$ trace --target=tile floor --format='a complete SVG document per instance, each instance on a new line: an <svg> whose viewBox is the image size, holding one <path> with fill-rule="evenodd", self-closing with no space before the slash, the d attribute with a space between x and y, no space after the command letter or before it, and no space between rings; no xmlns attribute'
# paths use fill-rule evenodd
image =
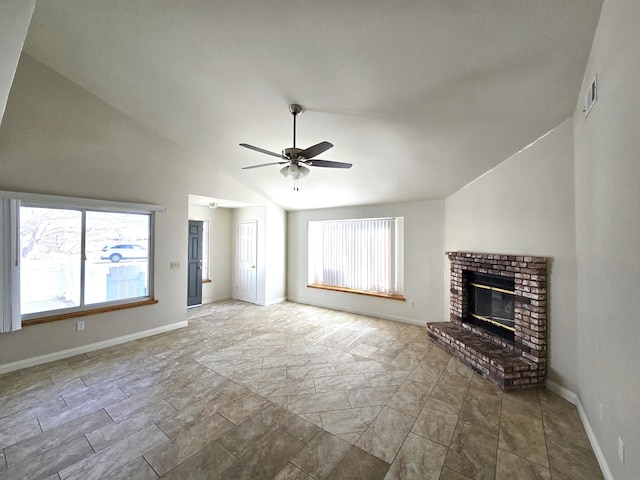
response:
<svg viewBox="0 0 640 480"><path fill-rule="evenodd" d="M229 301L189 310L190 326L176 331L0 376L0 479L52 480L90 479L272 479L276 480L371 479L603 479L574 406L544 389L505 394L428 341L422 327L290 303L262 307Z"/></svg>

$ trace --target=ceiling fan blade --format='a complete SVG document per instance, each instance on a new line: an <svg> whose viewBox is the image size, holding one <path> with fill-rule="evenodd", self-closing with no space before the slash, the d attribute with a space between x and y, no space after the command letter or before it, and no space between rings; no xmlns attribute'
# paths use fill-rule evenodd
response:
<svg viewBox="0 0 640 480"><path fill-rule="evenodd" d="M307 165L317 167L338 168L347 169L352 167L351 163L338 162L325 160L315 159L317 160L311 160L304 163Z"/></svg>
<svg viewBox="0 0 640 480"><path fill-rule="evenodd" d="M283 158L281 154L280 154L273 152L257 147L247 144L243 143L239 145L241 146L255 151L262 153L276 157L281 158Z"/></svg>
<svg viewBox="0 0 640 480"><path fill-rule="evenodd" d="M242 169L250 169L262 167L267 166L276 165L280 165L290 163L287 161L282 161L280 162L274 162L256 165L246 167L242 167Z"/></svg>
<svg viewBox="0 0 640 480"><path fill-rule="evenodd" d="M332 143L325 141L323 141L306 149L299 152L299 156L306 159L310 159L324 152L333 147Z"/></svg>

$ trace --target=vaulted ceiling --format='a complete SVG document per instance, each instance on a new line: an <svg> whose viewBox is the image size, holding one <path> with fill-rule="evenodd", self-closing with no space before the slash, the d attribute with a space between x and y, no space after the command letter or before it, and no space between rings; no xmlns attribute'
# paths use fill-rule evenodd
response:
<svg viewBox="0 0 640 480"><path fill-rule="evenodd" d="M444 198L487 171L572 115L579 97L581 82L603 0L135 0L38 0L29 29L24 51L126 114L206 160L288 210ZM327 139L336 145L318 158L353 163L352 170L313 168L294 193L292 180L282 178L277 165L249 170L240 167L278 160L240 147L238 143L248 143L276 152L292 145L292 118L287 108L291 102L304 105L306 112L297 119L297 146L303 148Z"/></svg>

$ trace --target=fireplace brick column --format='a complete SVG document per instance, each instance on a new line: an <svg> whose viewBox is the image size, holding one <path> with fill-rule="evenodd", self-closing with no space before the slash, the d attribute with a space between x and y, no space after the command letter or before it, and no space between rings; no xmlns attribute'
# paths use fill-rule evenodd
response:
<svg viewBox="0 0 640 480"><path fill-rule="evenodd" d="M487 378L506 390L541 386L546 382L547 350L547 257L541 257L464 252L446 252L451 264L450 277L450 322L427 323L427 334L433 341ZM515 333L513 342L503 339L480 328L466 323L468 294L464 280L464 272L476 272L513 278L515 285Z"/></svg>

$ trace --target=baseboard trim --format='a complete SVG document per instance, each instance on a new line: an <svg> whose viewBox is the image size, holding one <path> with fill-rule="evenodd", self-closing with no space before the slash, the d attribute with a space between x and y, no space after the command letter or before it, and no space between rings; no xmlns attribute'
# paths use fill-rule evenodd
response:
<svg viewBox="0 0 640 480"><path fill-rule="evenodd" d="M275 304L282 303L287 301L287 297L281 297L279 298L273 299L266 302L265 305L266 306Z"/></svg>
<svg viewBox="0 0 640 480"><path fill-rule="evenodd" d="M603 474L606 480L615 480L609 468L603 452L600 447L596 436L591 426L586 413L578 396L576 406L580 417L599 464Z"/></svg>
<svg viewBox="0 0 640 480"><path fill-rule="evenodd" d="M107 340L44 355L33 357L2 365L0 365L0 374L8 373L13 371L20 370L46 363L71 357L77 355L117 345L142 338L159 334L174 330L188 326L188 321L184 321L118 337Z"/></svg>
<svg viewBox="0 0 640 480"><path fill-rule="evenodd" d="M202 303L203 305L213 303L229 300L231 299L231 296L227 295L222 296L214 297L203 299Z"/></svg>
<svg viewBox="0 0 640 480"><path fill-rule="evenodd" d="M547 380L546 384L546 388L572 404L576 405L578 401L577 395L573 392L559 385L552 381Z"/></svg>
<svg viewBox="0 0 640 480"><path fill-rule="evenodd" d="M391 315L387 315L380 312L371 312L364 310L359 310L346 308L323 304L297 300L288 297L288 301L301 304L314 306L327 309L369 316L377 318L422 326L426 326L426 322L406 317Z"/></svg>
<svg viewBox="0 0 640 480"><path fill-rule="evenodd" d="M591 426L587 415L578 396L573 392L551 381L547 380L546 388L564 399L575 405L589 440L602 472L606 480L615 480L608 466L606 459L595 434Z"/></svg>

